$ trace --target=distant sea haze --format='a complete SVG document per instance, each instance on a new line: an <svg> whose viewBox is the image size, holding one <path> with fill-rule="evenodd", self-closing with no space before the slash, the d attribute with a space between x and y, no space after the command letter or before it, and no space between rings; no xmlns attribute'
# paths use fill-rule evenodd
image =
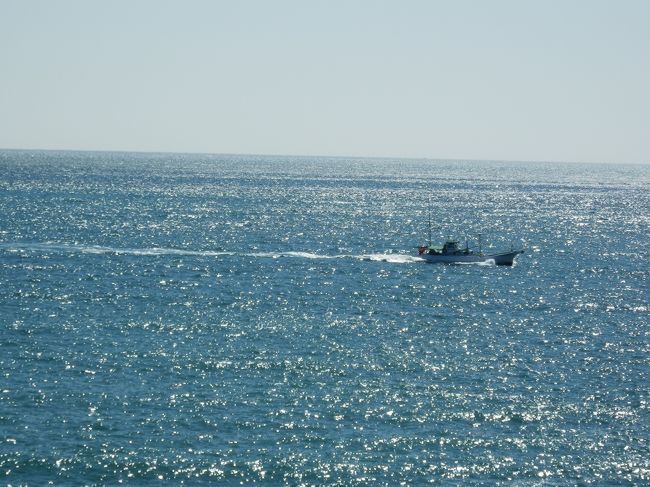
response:
<svg viewBox="0 0 650 487"><path fill-rule="evenodd" d="M0 151L0 479L10 485L158 485L162 480L174 485L339 485L644 484L650 482L649 351L650 166L113 153ZM417 247L427 241L429 208L434 241L451 236L476 248L481 233L483 250L524 247L514 266L428 264L418 257Z"/></svg>

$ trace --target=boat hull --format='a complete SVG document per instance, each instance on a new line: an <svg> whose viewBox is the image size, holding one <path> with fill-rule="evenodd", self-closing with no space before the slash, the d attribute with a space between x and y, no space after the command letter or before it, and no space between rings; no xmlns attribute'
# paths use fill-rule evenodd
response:
<svg viewBox="0 0 650 487"><path fill-rule="evenodd" d="M524 252L523 250L517 250L508 252L493 254L467 254L463 253L455 254L432 254L426 253L421 255L420 257L431 263L443 263L447 264L464 263L485 263L494 262L495 265L506 266L512 266L517 255L518 255Z"/></svg>

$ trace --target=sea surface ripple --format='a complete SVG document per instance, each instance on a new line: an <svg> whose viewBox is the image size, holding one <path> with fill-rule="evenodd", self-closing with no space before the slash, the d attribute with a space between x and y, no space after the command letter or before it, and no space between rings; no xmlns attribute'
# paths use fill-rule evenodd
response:
<svg viewBox="0 0 650 487"><path fill-rule="evenodd" d="M10 485L156 485L160 484L417 485L428 483L475 485L641 485L650 482L650 314L649 296L650 166L119 153L0 151L0 480ZM416 247L426 239L429 204L436 240L452 235L475 246L480 232L485 249L525 247L515 266L427 264L417 257Z"/></svg>

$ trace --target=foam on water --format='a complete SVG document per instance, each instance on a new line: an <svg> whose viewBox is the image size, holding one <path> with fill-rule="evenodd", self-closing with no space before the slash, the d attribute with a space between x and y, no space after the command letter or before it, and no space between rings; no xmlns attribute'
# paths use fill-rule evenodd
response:
<svg viewBox="0 0 650 487"><path fill-rule="evenodd" d="M493 259L486 259L485 261L479 262L457 262L452 264L455 265L466 265L485 266L495 266L496 264L495 260ZM516 259L515 262L513 265L516 265Z"/></svg>
<svg viewBox="0 0 650 487"><path fill-rule="evenodd" d="M377 261L384 262L401 264L416 263L421 263L426 261L420 257L403 254L387 254L383 253L381 254L368 254L362 255L355 257L362 260Z"/></svg>
<svg viewBox="0 0 650 487"><path fill-rule="evenodd" d="M128 249L105 247L93 245L66 244L50 242L28 242L0 242L0 249L10 252L29 251L52 253L76 253L144 256L198 256L209 257L232 256L264 258L270 258L275 259L285 257L307 259L354 259L395 263L420 263L425 261L421 257L402 254L385 253L354 255L328 255L297 251L257 252L238 252L163 248Z"/></svg>
<svg viewBox="0 0 650 487"><path fill-rule="evenodd" d="M0 248L9 252L30 251L50 253L74 253L97 254L127 255L138 256L163 256L167 255L174 256L211 256L236 255L232 252L213 251L207 250L197 251L184 249L164 248L157 247L140 249L107 247L96 245L91 245L71 244L48 242L38 243L40 242L1 242Z"/></svg>

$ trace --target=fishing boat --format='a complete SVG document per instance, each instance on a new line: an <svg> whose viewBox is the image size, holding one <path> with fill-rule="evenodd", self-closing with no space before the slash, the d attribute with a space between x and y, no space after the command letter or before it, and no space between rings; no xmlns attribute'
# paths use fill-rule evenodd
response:
<svg viewBox="0 0 650 487"><path fill-rule="evenodd" d="M509 251L494 253L484 253L479 249L478 251L470 250L468 242L464 248L459 247L459 242L448 237L442 246L431 245L430 241L427 245L420 246L418 249L419 256L429 262L436 263L446 263L450 264L459 263L487 263L494 262L495 265L508 266L512 266L517 255L521 254L525 251L521 249L516 250L511 248Z"/></svg>
<svg viewBox="0 0 650 487"><path fill-rule="evenodd" d="M418 247L419 256L429 262L453 264L458 263L492 263L502 266L512 266L516 257L524 252L523 248L515 250L511 244L511 249L507 251L495 253L484 253L482 250L482 237L480 233L478 237L479 245L478 251L470 250L468 240L465 247L461 248L458 241L450 237L441 245L432 245L431 206L429 202L428 235L429 239L427 244Z"/></svg>

